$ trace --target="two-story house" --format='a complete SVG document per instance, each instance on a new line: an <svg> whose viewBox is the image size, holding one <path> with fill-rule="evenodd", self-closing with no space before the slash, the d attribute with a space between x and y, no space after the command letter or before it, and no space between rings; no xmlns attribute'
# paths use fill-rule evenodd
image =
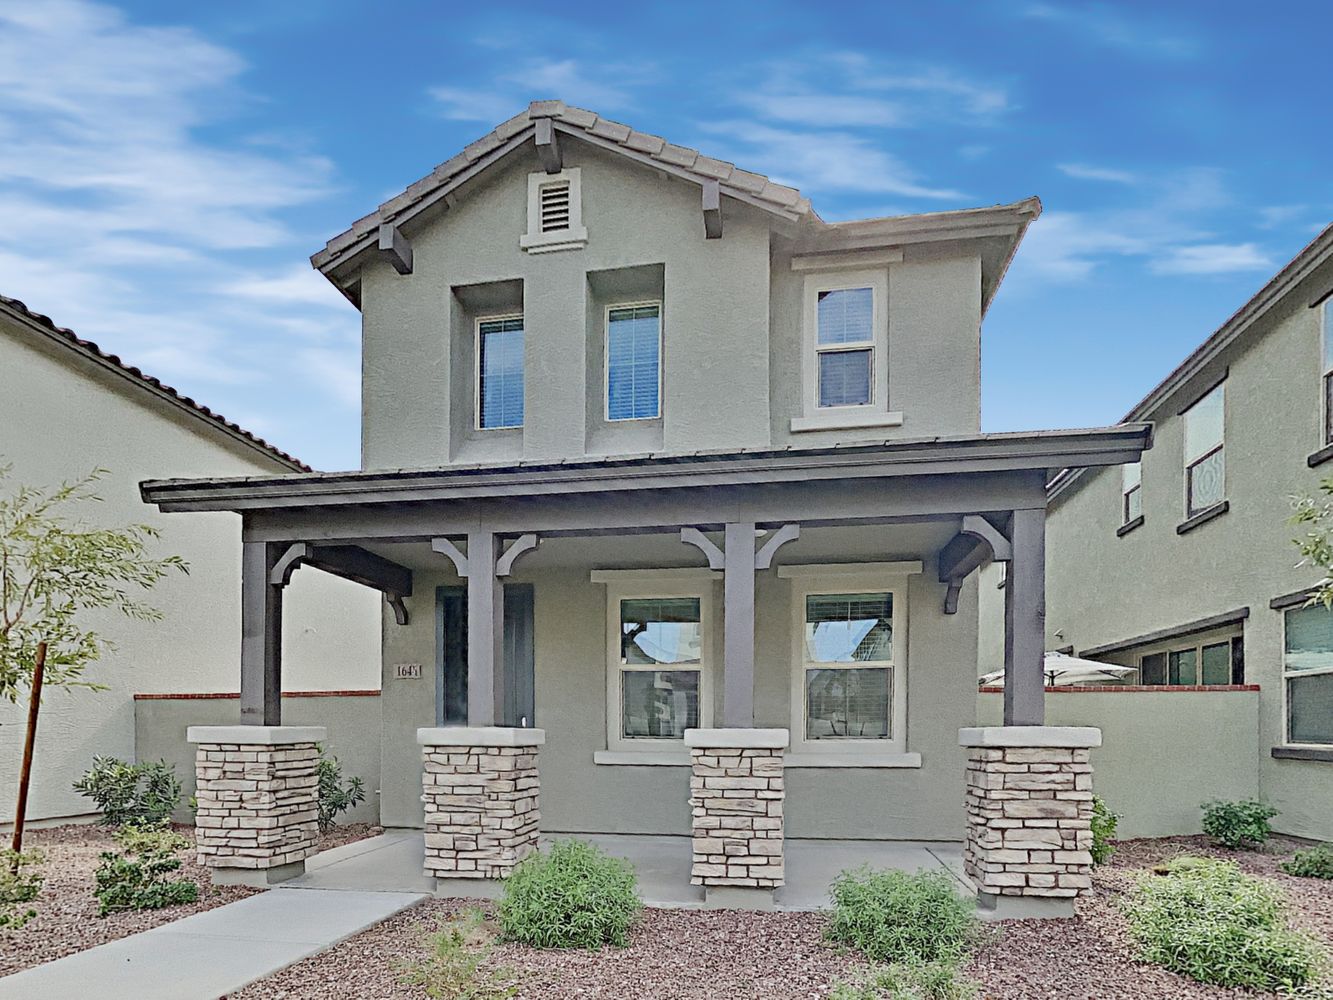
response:
<svg viewBox="0 0 1333 1000"><path fill-rule="evenodd" d="M1048 530L1048 648L1071 647L1078 655L1138 668L1137 684L1157 689L1141 696L1180 705L1193 688L1259 687L1236 695L1257 698L1257 714L1243 726L1223 725L1222 698L1202 754L1179 748L1196 765L1183 806L1197 825L1199 803L1243 778L1243 787L1281 810L1275 826L1285 832L1326 840L1333 838L1333 611L1306 603L1320 571L1302 564L1292 540L1302 532L1290 523L1293 497L1315 495L1333 460L1333 232L1330 225L1129 412L1125 419L1155 424L1155 446L1138 464L1065 472L1052 483ZM1144 779L1179 758L1173 741L1186 734L1163 726L1135 755Z"/></svg>
<svg viewBox="0 0 1333 1000"><path fill-rule="evenodd" d="M962 839L965 831L963 728L975 726L976 568L994 557L1009 562L1006 722L1041 730L1045 487L1054 469L1135 461L1150 440L1147 426L987 435L979 431L979 327L1039 202L828 224L796 189L553 100L533 104L333 239L312 262L362 312L364 327L363 469L347 473L145 483L144 497L167 511L238 511L244 519L243 723L279 724L281 588L297 565L312 565L384 590L382 822L426 829L427 868L443 878L504 874L540 831L694 835L694 882L712 889L771 889L783 881L781 837Z"/></svg>

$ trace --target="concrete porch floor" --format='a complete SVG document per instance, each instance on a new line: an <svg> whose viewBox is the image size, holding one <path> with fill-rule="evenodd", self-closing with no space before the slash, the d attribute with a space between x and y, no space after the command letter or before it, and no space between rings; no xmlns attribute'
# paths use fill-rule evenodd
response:
<svg viewBox="0 0 1333 1000"><path fill-rule="evenodd" d="M811 910L829 906L828 889L833 878L842 870L863 865L912 871L943 869L957 881L960 893L971 894L974 888L963 873L961 843L952 842L875 841L787 839L786 844L786 883L775 899L778 909ZM433 880L423 875L423 836L420 830L391 829L381 835L324 852L306 861L306 873L283 884L295 888L413 892L433 892ZM658 907L701 907L703 890L690 884L691 838L678 836L570 834L596 845L611 855L628 859L637 871L641 893L646 905ZM562 835L542 836L543 846Z"/></svg>

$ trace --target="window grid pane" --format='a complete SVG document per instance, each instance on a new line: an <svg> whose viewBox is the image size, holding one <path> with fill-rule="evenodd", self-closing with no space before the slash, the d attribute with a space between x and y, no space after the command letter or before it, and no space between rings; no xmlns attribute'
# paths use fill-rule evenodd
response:
<svg viewBox="0 0 1333 1000"><path fill-rule="evenodd" d="M890 739L891 668L876 668L819 668L806 671L806 739L811 740L840 739Z"/></svg>
<svg viewBox="0 0 1333 1000"><path fill-rule="evenodd" d="M1224 480L1224 449L1218 448L1215 452L1199 460L1187 469L1187 496L1188 514L1193 514L1206 509L1222 501L1225 497Z"/></svg>
<svg viewBox="0 0 1333 1000"><path fill-rule="evenodd" d="M819 292L817 302L817 341L820 346L872 342L873 338L873 291L870 287Z"/></svg>
<svg viewBox="0 0 1333 1000"><path fill-rule="evenodd" d="M611 309L608 318L607 345L607 415L610 420L643 419L659 417L660 311L658 305Z"/></svg>
<svg viewBox="0 0 1333 1000"><path fill-rule="evenodd" d="M1144 685L1163 685L1167 684L1166 667L1166 653L1154 653L1145 655L1140 659L1140 683Z"/></svg>
<svg viewBox="0 0 1333 1000"><path fill-rule="evenodd" d="M834 595L809 595L806 599L805 647L807 661L817 663L887 662L892 660L892 593L861 593Z"/></svg>
<svg viewBox="0 0 1333 1000"><path fill-rule="evenodd" d="M702 651L701 604L699 597L624 599L620 604L621 647L620 652L622 663L629 665L700 663Z"/></svg>
<svg viewBox="0 0 1333 1000"><path fill-rule="evenodd" d="M622 736L627 739L682 739L686 729L699 727L700 670L635 670L621 672Z"/></svg>
<svg viewBox="0 0 1333 1000"><path fill-rule="evenodd" d="M818 354L818 387L820 407L831 407L865 405L871 403L871 389L872 349L825 351Z"/></svg>
<svg viewBox="0 0 1333 1000"><path fill-rule="evenodd" d="M1287 681L1288 725L1288 738L1291 743L1333 744L1333 672L1312 675L1289 677Z"/></svg>
<svg viewBox="0 0 1333 1000"><path fill-rule="evenodd" d="M1223 443L1224 431L1224 385L1218 385L1185 413L1185 463L1192 463Z"/></svg>
<svg viewBox="0 0 1333 1000"><path fill-rule="evenodd" d="M522 426L524 414L524 332L522 318L503 319L479 323L480 426L487 429Z"/></svg>
<svg viewBox="0 0 1333 1000"><path fill-rule="evenodd" d="M1142 495L1140 486L1136 485L1124 494L1124 501L1123 520L1126 524L1142 515Z"/></svg>
<svg viewBox="0 0 1333 1000"><path fill-rule="evenodd" d="M1226 685L1231 683L1231 643L1226 641L1205 646L1201 649L1202 671L1201 683L1208 685Z"/></svg>
<svg viewBox="0 0 1333 1000"><path fill-rule="evenodd" d="M1197 649L1188 649L1186 650L1174 651L1169 654L1169 668L1168 683L1172 685L1183 685L1188 686L1197 684Z"/></svg>
<svg viewBox="0 0 1333 1000"><path fill-rule="evenodd" d="M1333 612L1321 605L1287 610L1285 618L1285 642L1284 669L1289 672L1298 672L1328 669L1333 669Z"/></svg>

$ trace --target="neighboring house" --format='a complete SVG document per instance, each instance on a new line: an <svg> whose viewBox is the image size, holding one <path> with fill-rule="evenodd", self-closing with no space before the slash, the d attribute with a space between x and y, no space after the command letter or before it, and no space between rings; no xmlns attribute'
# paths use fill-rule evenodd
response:
<svg viewBox="0 0 1333 1000"><path fill-rule="evenodd" d="M560 102L537 102L335 237L312 262L363 314L364 429L362 471L145 482L144 497L167 512L239 511L244 517L246 642L242 650L243 722L277 724L281 712L271 689L280 654L271 610L292 567L306 564L361 580L385 592L382 815L386 825L427 827L427 865L439 873L502 873L521 848L496 858L472 830L439 798L439 767L488 767L487 741L540 745L541 830L681 834L719 826L709 790L775 831L779 882L781 831L797 837L963 839L965 757L958 730L974 725L978 625L974 570L993 555L1010 556L1010 722L1040 724L1045 483L1058 467L1134 461L1149 441L1147 426L998 435L979 433L980 324L1039 202L834 224L823 221L797 190ZM754 765L773 775L698 777L691 809L691 743L709 760L726 760L790 744L784 760ZM695 880L715 885L754 858L725 864L696 861ZM528 836L524 800L494 822ZM471 740L471 750L428 752L433 740ZM427 815L419 739L427 743Z"/></svg>
<svg viewBox="0 0 1333 1000"><path fill-rule="evenodd" d="M179 554L191 564L189 576L171 575L146 596L165 616L159 624L98 616L96 628L117 647L88 669L86 678L109 688L102 691L48 689L43 700L28 818L39 821L90 814L90 802L70 789L97 753L135 758L135 693L200 693L237 691L238 622L240 597L239 518L221 513L188 519L163 517L140 501L137 483L168 468L180 475L250 475L309 470L297 460L17 302L0 295L0 463L12 466L8 485L53 486L103 468L109 472L95 488L104 501L77 512L98 525L151 524L163 533L151 547L156 554ZM345 581L313 577L294 586L288 594L285 690L378 689L378 622L373 599ZM0 824L12 821L27 705L0 703ZM183 725L171 737L184 746Z"/></svg>
<svg viewBox="0 0 1333 1000"><path fill-rule="evenodd" d="M1067 471L1051 483L1048 528L1047 642L1050 649L1069 647L1077 655L1137 668L1139 685L1163 686L1159 692L1060 696L1052 701L1083 700L1084 710L1062 709L1063 717L1088 723L1093 703L1126 705L1126 711L1164 712L1161 728L1137 749L1139 775L1152 782L1179 769L1192 773L1182 807L1197 825L1199 802L1225 791L1256 794L1282 811L1275 826L1295 834L1333 840L1333 611L1305 603L1321 573L1300 562L1292 540L1302 531L1289 523L1292 496L1313 494L1333 463L1333 396L1333 230L1330 225L1127 414L1125 420L1153 422L1155 446L1139 463L1113 468ZM1209 698L1214 725L1200 732L1173 722L1189 699ZM1226 690L1241 684L1258 690Z"/></svg>

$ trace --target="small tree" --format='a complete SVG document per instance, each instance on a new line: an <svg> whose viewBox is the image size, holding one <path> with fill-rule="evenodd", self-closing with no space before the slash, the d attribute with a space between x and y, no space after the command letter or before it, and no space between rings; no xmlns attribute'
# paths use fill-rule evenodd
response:
<svg viewBox="0 0 1333 1000"><path fill-rule="evenodd" d="M1326 607L1333 608L1333 477L1321 481L1319 488L1324 497L1297 496L1292 498L1292 525L1305 526L1305 534L1293 541L1303 558L1298 565L1309 565L1324 573L1310 600L1311 605L1321 603Z"/></svg>
<svg viewBox="0 0 1333 1000"><path fill-rule="evenodd" d="M114 645L84 623L81 612L107 608L139 621L159 621L162 613L132 596L132 592L151 588L171 571L189 572L181 557L150 558L146 548L159 534L151 525L134 524L118 529L89 527L65 514L75 504L101 501L91 487L108 472L99 468L84 478L48 490L20 485L0 497L0 696L16 704L26 690L29 709L12 850L20 851L38 713L43 687L104 689L82 677L86 667ZM0 466L0 486L8 486L10 466Z"/></svg>

